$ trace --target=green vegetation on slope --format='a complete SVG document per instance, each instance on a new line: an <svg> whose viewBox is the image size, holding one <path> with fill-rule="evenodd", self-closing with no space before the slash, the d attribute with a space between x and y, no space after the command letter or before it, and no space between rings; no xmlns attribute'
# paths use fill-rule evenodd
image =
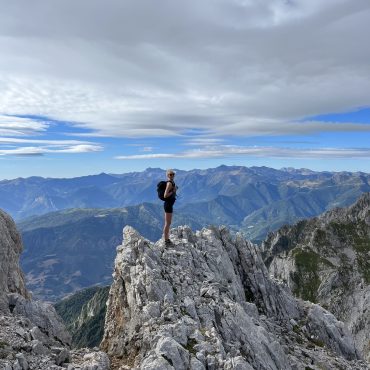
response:
<svg viewBox="0 0 370 370"><path fill-rule="evenodd" d="M74 294L60 301L54 305L55 308L66 324L69 325L74 322L74 320L78 317L81 312L82 308L96 293L101 288L97 286L89 288L77 292Z"/></svg>
<svg viewBox="0 0 370 370"><path fill-rule="evenodd" d="M332 222L328 225L334 232L336 234L343 245L353 248L356 253L356 258L359 271L362 275L366 283L370 285L370 236L367 231L368 225L363 221L359 221L355 223L344 223Z"/></svg>
<svg viewBox="0 0 370 370"><path fill-rule="evenodd" d="M305 300L308 300L315 303L317 302L317 292L321 283L319 272L320 272L320 265L324 264L331 267L333 265L327 260L311 250L303 250L298 248L293 251L297 271L292 274L292 279L295 284L295 287L293 293Z"/></svg>
<svg viewBox="0 0 370 370"><path fill-rule="evenodd" d="M75 348L90 347L94 347L99 345L103 336L104 330L104 324L106 308L106 302L108 298L109 287L92 287L80 291L65 299L55 304L56 311L61 316L72 336L72 346Z"/></svg>

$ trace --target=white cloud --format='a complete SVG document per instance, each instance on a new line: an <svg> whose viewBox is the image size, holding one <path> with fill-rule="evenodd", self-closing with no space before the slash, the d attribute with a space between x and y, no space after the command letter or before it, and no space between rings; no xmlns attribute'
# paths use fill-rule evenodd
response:
<svg viewBox="0 0 370 370"><path fill-rule="evenodd" d="M55 153L83 153L96 152L104 149L98 145L84 144L70 145L66 144L64 145L35 146L8 147L0 149L0 156L28 156L48 154Z"/></svg>
<svg viewBox="0 0 370 370"><path fill-rule="evenodd" d="M201 146L208 145L213 145L218 144L224 141L223 139L206 137L193 137L195 138L187 139L184 143L185 145L190 146L196 146L203 145Z"/></svg>
<svg viewBox="0 0 370 370"><path fill-rule="evenodd" d="M33 144L54 145L75 145L90 144L87 142L75 140L49 140L27 139L23 139L8 137L0 137L0 143L5 144Z"/></svg>
<svg viewBox="0 0 370 370"><path fill-rule="evenodd" d="M366 0L282 0L251 1L247 0L189 1L179 3L168 0L157 2L142 2L111 0L109 4L96 0L52 2L45 0L27 2L0 0L1 9L0 20L0 113L14 115L37 115L68 122L93 130L88 136L140 137L181 135L194 128L216 135L257 135L302 134L325 131L368 131L364 125L348 125L296 122L304 117L325 113L350 110L370 104L370 49L365 47L370 29L370 2ZM43 131L48 124L25 119L26 126L3 126L0 118L0 135L13 136Z"/></svg>
<svg viewBox="0 0 370 370"><path fill-rule="evenodd" d="M370 158L370 148L359 149L361 148L314 148L302 149L288 148L266 147L248 147L229 145L222 145L217 147L208 147L201 149L185 151L178 153L166 153L135 155L117 156L116 159L125 160L148 159L146 160L154 159L177 158L183 159L210 158L224 158L229 157L244 156L272 158L299 158L303 159L310 158L321 158L325 159L344 158Z"/></svg>
<svg viewBox="0 0 370 370"><path fill-rule="evenodd" d="M15 136L36 135L45 132L49 126L48 122L44 122L30 118L19 117L0 114L0 136Z"/></svg>
<svg viewBox="0 0 370 370"><path fill-rule="evenodd" d="M34 137L45 135L50 127L51 123L30 117L24 117L4 115L0 115L0 156L25 155L41 155L49 153L75 153L94 152L104 150L101 145L87 141L75 140L70 140L38 139ZM27 146L30 144L35 146Z"/></svg>
<svg viewBox="0 0 370 370"><path fill-rule="evenodd" d="M54 149L47 152L53 153L51 152L58 153L80 153L95 152L102 151L103 149L104 148L98 145L80 144L63 148L59 149Z"/></svg>

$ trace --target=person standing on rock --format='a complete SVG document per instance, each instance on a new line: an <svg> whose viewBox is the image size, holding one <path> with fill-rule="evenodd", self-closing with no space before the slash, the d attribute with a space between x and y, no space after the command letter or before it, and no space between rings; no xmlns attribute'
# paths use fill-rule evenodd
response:
<svg viewBox="0 0 370 370"><path fill-rule="evenodd" d="M171 241L169 238L169 232L172 220L173 206L176 200L176 195L177 187L174 181L175 173L171 168L166 171L167 182L164 194L164 202L165 222L163 232L163 234L166 246L170 245Z"/></svg>

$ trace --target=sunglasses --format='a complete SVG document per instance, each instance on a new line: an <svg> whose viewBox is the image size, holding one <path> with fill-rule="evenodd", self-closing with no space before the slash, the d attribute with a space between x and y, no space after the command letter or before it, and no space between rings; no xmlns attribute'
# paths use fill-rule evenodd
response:
<svg viewBox="0 0 370 370"><path fill-rule="evenodd" d="M175 174L173 173L169 173L169 176L175 176Z"/></svg>

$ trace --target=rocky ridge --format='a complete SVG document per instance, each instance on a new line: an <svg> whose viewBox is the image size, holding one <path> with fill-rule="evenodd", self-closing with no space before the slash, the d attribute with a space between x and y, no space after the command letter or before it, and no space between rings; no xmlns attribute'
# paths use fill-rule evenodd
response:
<svg viewBox="0 0 370 370"><path fill-rule="evenodd" d="M263 244L263 248L270 274L287 284L297 296L318 303L326 308L347 325L352 333L361 354L370 361L370 212L370 193L366 193L353 205L347 208L337 208L313 219L302 221L293 226L286 226L274 233L270 234Z"/></svg>
<svg viewBox="0 0 370 370"><path fill-rule="evenodd" d="M13 221L7 214L0 210L0 370L31 370L84 369L109 370L109 358L97 348L93 350L70 351L71 338L60 318L52 306L44 302L32 300L25 286L23 274L19 266L19 256L22 250L22 243Z"/></svg>
<svg viewBox="0 0 370 370"><path fill-rule="evenodd" d="M163 225L163 205L144 204L117 209L77 209L50 213L41 217L36 217L17 224L23 240L24 250L21 256L21 265L24 272L28 287L34 298L51 302L55 302L70 294L82 289L96 285L110 285L114 259L116 255L116 246L121 243L121 237L123 225L131 225L150 240L156 240L161 237ZM201 228L200 224L194 221L189 222L190 217L181 216L178 212L174 220L174 225L187 224L196 229Z"/></svg>
<svg viewBox="0 0 370 370"><path fill-rule="evenodd" d="M114 273L108 301L104 335L101 348L109 354L113 369L177 369L248 369L368 369L368 364L363 361L347 328L329 312L318 305L294 298L286 286L271 278L264 264L258 248L238 235L234 239L226 228L210 228L194 233L187 227L180 227L171 230L172 247L166 249L161 240L154 244L144 238L131 227L125 226L123 244L118 247Z"/></svg>

